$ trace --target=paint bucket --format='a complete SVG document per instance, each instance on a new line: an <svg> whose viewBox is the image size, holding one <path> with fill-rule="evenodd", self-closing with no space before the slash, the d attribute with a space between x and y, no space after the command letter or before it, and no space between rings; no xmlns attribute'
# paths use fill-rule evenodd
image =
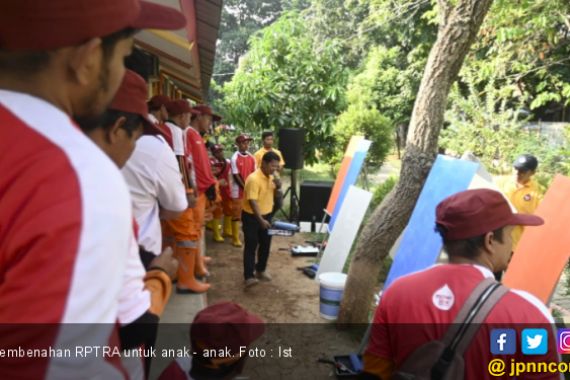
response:
<svg viewBox="0 0 570 380"><path fill-rule="evenodd" d="M347 275L342 273L337 273L332 272L319 275L320 289L320 313L321 317L330 320L336 320L338 316L340 304L344 291Z"/></svg>

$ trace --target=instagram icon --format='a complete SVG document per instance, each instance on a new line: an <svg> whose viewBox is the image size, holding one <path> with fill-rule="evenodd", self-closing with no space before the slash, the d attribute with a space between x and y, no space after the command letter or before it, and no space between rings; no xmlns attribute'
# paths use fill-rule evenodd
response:
<svg viewBox="0 0 570 380"><path fill-rule="evenodd" d="M570 354L570 329L564 328L559 328L558 331L557 349L559 354Z"/></svg>

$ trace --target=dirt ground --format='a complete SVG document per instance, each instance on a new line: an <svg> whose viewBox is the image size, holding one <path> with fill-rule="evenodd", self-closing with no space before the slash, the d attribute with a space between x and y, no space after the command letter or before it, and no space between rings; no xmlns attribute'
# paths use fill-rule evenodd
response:
<svg viewBox="0 0 570 380"><path fill-rule="evenodd" d="M321 318L319 314L319 284L306 276L296 268L310 265L314 259L309 257L291 257L290 247L305 243L305 236L299 233L293 237L274 237L267 270L273 277L272 282L263 282L245 291L243 284L243 249L232 247L227 237L225 243L214 243L208 230L207 235L207 253L213 259L209 266L211 274L208 281L212 284L207 296L209 304L224 300L230 300L239 304L262 318L267 323L266 334L255 343L253 348L260 350L249 358L241 379L329 379L334 376L334 368L328 364L317 363L318 358L330 358L334 355L347 354L357 351L364 332L364 327L353 328L349 331L338 330L333 323Z"/></svg>

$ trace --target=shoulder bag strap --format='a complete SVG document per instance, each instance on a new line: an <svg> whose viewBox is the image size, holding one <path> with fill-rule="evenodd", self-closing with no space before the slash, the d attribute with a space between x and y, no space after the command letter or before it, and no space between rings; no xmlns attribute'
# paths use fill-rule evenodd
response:
<svg viewBox="0 0 570 380"><path fill-rule="evenodd" d="M433 380L442 379L444 376L455 354L463 355L480 326L490 311L498 301L508 290L493 278L486 278L476 286L456 317L453 323L448 329L442 340L446 347L431 371Z"/></svg>

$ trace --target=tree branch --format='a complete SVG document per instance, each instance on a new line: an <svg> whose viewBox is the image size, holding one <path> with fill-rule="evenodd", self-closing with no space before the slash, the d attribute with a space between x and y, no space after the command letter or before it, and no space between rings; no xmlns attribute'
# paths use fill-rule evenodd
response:
<svg viewBox="0 0 570 380"><path fill-rule="evenodd" d="M440 14L440 27L447 25L448 19L451 12L452 5L450 4L449 0L437 0L438 7Z"/></svg>
<svg viewBox="0 0 570 380"><path fill-rule="evenodd" d="M517 82L529 74L540 70L546 68L560 64L570 60L570 57L568 57L563 59L556 61L540 66L534 67L534 68L523 73L518 73L504 76L504 77L498 79L503 79L516 78Z"/></svg>

